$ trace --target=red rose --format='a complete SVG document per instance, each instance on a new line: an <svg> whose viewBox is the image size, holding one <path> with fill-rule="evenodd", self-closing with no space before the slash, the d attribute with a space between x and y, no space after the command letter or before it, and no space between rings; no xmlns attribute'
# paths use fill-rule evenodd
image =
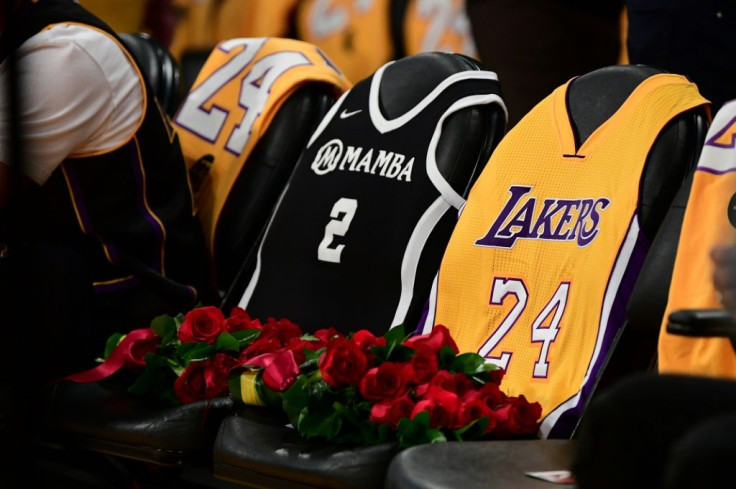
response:
<svg viewBox="0 0 736 489"><path fill-rule="evenodd" d="M337 338L344 338L344 335L338 332L334 327L331 327L327 329L320 329L314 332L312 335L319 339L319 343L315 345L316 349L327 346L331 341Z"/></svg>
<svg viewBox="0 0 736 489"><path fill-rule="evenodd" d="M186 314L184 321L179 328L178 335L179 339L183 342L206 342L214 344L219 334L226 331L225 319L223 314L217 307L209 306L192 310Z"/></svg>
<svg viewBox="0 0 736 489"><path fill-rule="evenodd" d="M230 317L226 319L226 329L230 332L235 332L244 330L255 329L261 330L263 326L261 324L259 320L252 320L245 310L239 307L234 307L231 312Z"/></svg>
<svg viewBox="0 0 736 489"><path fill-rule="evenodd" d="M491 377L489 382L498 385L500 385L503 378L505 374L505 370L503 368L499 367L495 369L488 372L490 376Z"/></svg>
<svg viewBox="0 0 736 489"><path fill-rule="evenodd" d="M360 381L360 393L366 399L372 401L380 401L394 399L404 394L407 389L407 375L405 366L392 362L386 362L377 367L370 369Z"/></svg>
<svg viewBox="0 0 736 489"><path fill-rule="evenodd" d="M174 384L174 392L178 399L184 404L206 399L224 396L229 392L227 384L230 370L236 365L236 359L224 353L217 353L211 358L203 361L191 362L177 379Z"/></svg>
<svg viewBox="0 0 736 489"><path fill-rule="evenodd" d="M405 345L414 348L419 344L425 345L438 352L443 346L448 346L456 353L460 352L455 342L451 336L448 329L442 325L436 325L429 334L417 336L410 338L404 342Z"/></svg>
<svg viewBox="0 0 736 489"><path fill-rule="evenodd" d="M415 404L406 395L402 397L388 401L374 404L371 409L370 421L377 424L385 424L390 426L395 429L401 419L410 417Z"/></svg>
<svg viewBox="0 0 736 489"><path fill-rule="evenodd" d="M542 410L541 406L538 402L529 403L523 394L518 397L509 397L506 404L502 407L494 412L498 422L496 433L499 437L511 437L521 435L530 435L536 433L539 426L538 420L541 416Z"/></svg>
<svg viewBox="0 0 736 489"><path fill-rule="evenodd" d="M360 348L353 342L344 338L338 338L329 343L324 354L320 357L319 366L323 379L331 386L337 388L347 385L354 385L358 383L364 374L367 368L367 358Z"/></svg>
<svg viewBox="0 0 736 489"><path fill-rule="evenodd" d="M463 427L478 419L485 417L489 418L489 422L484 431L486 434L491 432L496 426L496 419L492 410L487 406L483 400L478 398L479 399L470 400L462 402L458 411L456 420L458 427Z"/></svg>
<svg viewBox="0 0 736 489"><path fill-rule="evenodd" d="M453 374L446 370L441 370L430 380L430 385L438 386L445 390L455 393L460 397L473 388L473 383L465 374L459 373Z"/></svg>
<svg viewBox="0 0 736 489"><path fill-rule="evenodd" d="M367 330L361 330L353 334L352 339L359 348L367 355L371 358L373 358L370 350L374 347L385 347L387 341L382 337L377 337Z"/></svg>
<svg viewBox="0 0 736 489"><path fill-rule="evenodd" d="M456 421L456 413L460 406L460 400L456 394L445 390L436 386L430 386L423 400L418 401L411 414L412 419L422 411L428 411L430 416L430 427L435 428L443 427L454 428L458 428Z"/></svg>
<svg viewBox="0 0 736 489"><path fill-rule="evenodd" d="M287 349L293 352L297 364L303 364L306 360L306 356L304 352L305 348L313 349L313 342L304 341L300 338L291 338L286 344L283 349Z"/></svg>
<svg viewBox="0 0 736 489"><path fill-rule="evenodd" d="M477 391L478 393L489 408L496 409L506 402L507 396L505 393L501 391L497 384L487 383Z"/></svg>
<svg viewBox="0 0 736 489"><path fill-rule="evenodd" d="M301 328L297 325L286 319L276 320L270 316L263 328L260 337L263 338L277 338L283 346L285 344L292 338L299 338L303 335Z"/></svg>
<svg viewBox="0 0 736 489"><path fill-rule="evenodd" d="M146 367L145 357L147 353L155 353L162 339L151 329L147 328L145 329L137 330L130 333L126 337L129 341L122 340L117 348L121 348L122 358L126 368L136 371L142 370Z"/></svg>
<svg viewBox="0 0 736 489"><path fill-rule="evenodd" d="M437 353L428 346L420 344L412 346L417 350L411 361L413 372L412 382L419 384L428 382L437 374L439 367Z"/></svg>

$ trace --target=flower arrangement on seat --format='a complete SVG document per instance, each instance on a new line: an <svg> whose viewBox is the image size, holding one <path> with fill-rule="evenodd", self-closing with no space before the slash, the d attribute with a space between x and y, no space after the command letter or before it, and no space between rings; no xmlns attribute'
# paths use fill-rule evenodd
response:
<svg viewBox="0 0 736 489"><path fill-rule="evenodd" d="M200 307L178 317L160 316L147 328L110 336L101 366L66 378L78 382L98 381L121 369L140 372L128 391L137 395L154 396L165 402L188 403L230 395L243 403L283 410L294 428L306 437L363 445L396 441L403 447L424 443L451 440L530 437L536 433L542 409L538 403L527 401L524 396L510 397L500 389L504 371L474 353L460 353L446 327L438 325L427 335L407 337L402 326L393 328L380 337L366 330L344 335L332 328L304 334L299 326L285 319L254 320L242 309L234 308L228 318L216 307Z"/></svg>

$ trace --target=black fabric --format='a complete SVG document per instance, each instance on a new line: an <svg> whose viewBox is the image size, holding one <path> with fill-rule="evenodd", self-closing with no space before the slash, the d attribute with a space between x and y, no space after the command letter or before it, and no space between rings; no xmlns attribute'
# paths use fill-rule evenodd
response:
<svg viewBox="0 0 736 489"><path fill-rule="evenodd" d="M391 463L386 480L385 489L529 489L553 487L548 483L525 476L526 471L548 471L568 470L576 449L576 442L567 440L520 440L516 441L453 442L423 445L407 449L396 456ZM570 489L572 485L553 485L557 488Z"/></svg>
<svg viewBox="0 0 736 489"><path fill-rule="evenodd" d="M734 479L731 468L733 455L734 423L716 419L721 416L733 416L736 411L736 382L706 378L648 375L627 380L607 391L592 403L583 422L575 464L579 489L621 489L687 487L709 488L714 487L733 487ZM701 462L709 457L726 463L711 475L728 474L727 485L708 485ZM702 436L711 437L712 427L699 425L710 420L719 424L725 439L718 436L711 439L708 451L692 457L682 457L686 454L696 453ZM672 479L669 486L663 483L663 474L667 466L673 478L695 473L704 474L704 478L693 485L678 486ZM732 450L719 453L716 449L729 446Z"/></svg>
<svg viewBox="0 0 736 489"><path fill-rule="evenodd" d="M457 99L473 94L498 93L497 82L489 80L466 80L452 85L404 126L381 134L369 117L368 98L372 77L356 85L344 100L330 123L303 155L269 227L259 254L260 266L256 287L246 309L255 317L286 317L309 330L330 326L346 331L366 328L378 333L384 333L391 324L401 295L402 261L410 238L421 217L441 195L428 178L425 161L430 139L441 116ZM393 92L393 99L380 101L386 106L380 111L392 119L407 112L450 73L462 71L446 59L453 55L433 54L404 59L387 70L380 90ZM442 229L443 239L436 239L434 244L413 251L422 254L414 284L414 292L407 318L418 319L452 227L452 220L447 216L437 228L430 226L426 229ZM478 144L466 160L456 162L457 169L465 166L474 170L487 161L488 155L479 154L486 148ZM352 211L352 220L347 226L337 227ZM339 256L339 262L330 262L323 257L328 254L333 257ZM405 84L411 79L418 79L412 88ZM458 139L462 133L463 127L455 129ZM425 76L431 80L427 84L420 80ZM467 177L469 170L457 172ZM439 215L454 214L451 210Z"/></svg>
<svg viewBox="0 0 736 489"><path fill-rule="evenodd" d="M265 134L260 138L235 182L224 205L217 224L214 255L218 286L224 290L228 289L252 247L256 244L271 213L314 129L334 102L334 87L326 84L308 83L296 90L282 105L270 124Z"/></svg>
<svg viewBox="0 0 736 489"><path fill-rule="evenodd" d="M387 468L398 447L386 444L354 448L305 440L292 428L285 426L288 421L284 417L260 408L246 408L237 415L226 418L220 428L213 453L215 477L243 485L291 489L323 488L342 489L354 488L367 489L382 489Z"/></svg>
<svg viewBox="0 0 736 489"><path fill-rule="evenodd" d="M647 64L687 76L697 84L704 96L713 102L714 112L727 101L736 98L736 87L732 82L736 77L736 4L727 0L627 0L628 22L628 52L631 63Z"/></svg>

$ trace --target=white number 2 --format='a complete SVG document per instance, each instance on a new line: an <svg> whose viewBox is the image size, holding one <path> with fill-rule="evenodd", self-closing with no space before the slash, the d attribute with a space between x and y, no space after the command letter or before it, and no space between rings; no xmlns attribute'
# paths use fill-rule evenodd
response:
<svg viewBox="0 0 736 489"><path fill-rule="evenodd" d="M494 278L490 301L490 305L502 305L505 298L509 295L515 296L516 302L499 326L477 352L482 356L487 357L488 361L507 370L513 352L502 352L499 357L492 357L488 356L508 333L521 317L529 298L529 294L523 281L518 279ZM534 365L533 378L544 378L548 377L549 363L548 359L550 347L557 337L560 323L564 314L569 293L570 282L561 282L550 300L532 322L531 330L531 343L542 343L538 358ZM546 327L542 323L555 311Z"/></svg>
<svg viewBox="0 0 736 489"><path fill-rule="evenodd" d="M340 244L331 249L330 246L335 236L345 236L355 215L358 205L357 200L346 198L340 198L334 205L329 216L333 219L325 226L325 234L318 247L318 259L322 261L334 263L340 263L341 258L341 254L345 246L344 244Z"/></svg>
<svg viewBox="0 0 736 489"><path fill-rule="evenodd" d="M203 107L210 100L229 82L242 76L239 99L233 102L245 109L243 116L234 126L225 145L226 150L236 155L240 155L246 145L254 123L261 113L268 99L271 86L283 73L296 66L307 65L311 63L302 53L289 51L279 52L264 57L252 65L249 72L243 73L267 39L232 39L221 44L216 48L227 53L238 47L243 48L190 92L176 117L177 124L213 144L218 139L230 112L227 107L213 105L209 110Z"/></svg>

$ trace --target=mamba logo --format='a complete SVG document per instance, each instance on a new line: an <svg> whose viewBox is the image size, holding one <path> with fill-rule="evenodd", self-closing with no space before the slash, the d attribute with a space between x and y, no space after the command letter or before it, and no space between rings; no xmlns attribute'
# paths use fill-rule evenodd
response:
<svg viewBox="0 0 736 489"><path fill-rule="evenodd" d="M311 169L318 175L324 175L336 170L366 173L400 181L410 182L415 158L407 160L405 155L383 150L365 149L361 147L345 146L340 139L332 139L323 145L318 151L311 165Z"/></svg>

